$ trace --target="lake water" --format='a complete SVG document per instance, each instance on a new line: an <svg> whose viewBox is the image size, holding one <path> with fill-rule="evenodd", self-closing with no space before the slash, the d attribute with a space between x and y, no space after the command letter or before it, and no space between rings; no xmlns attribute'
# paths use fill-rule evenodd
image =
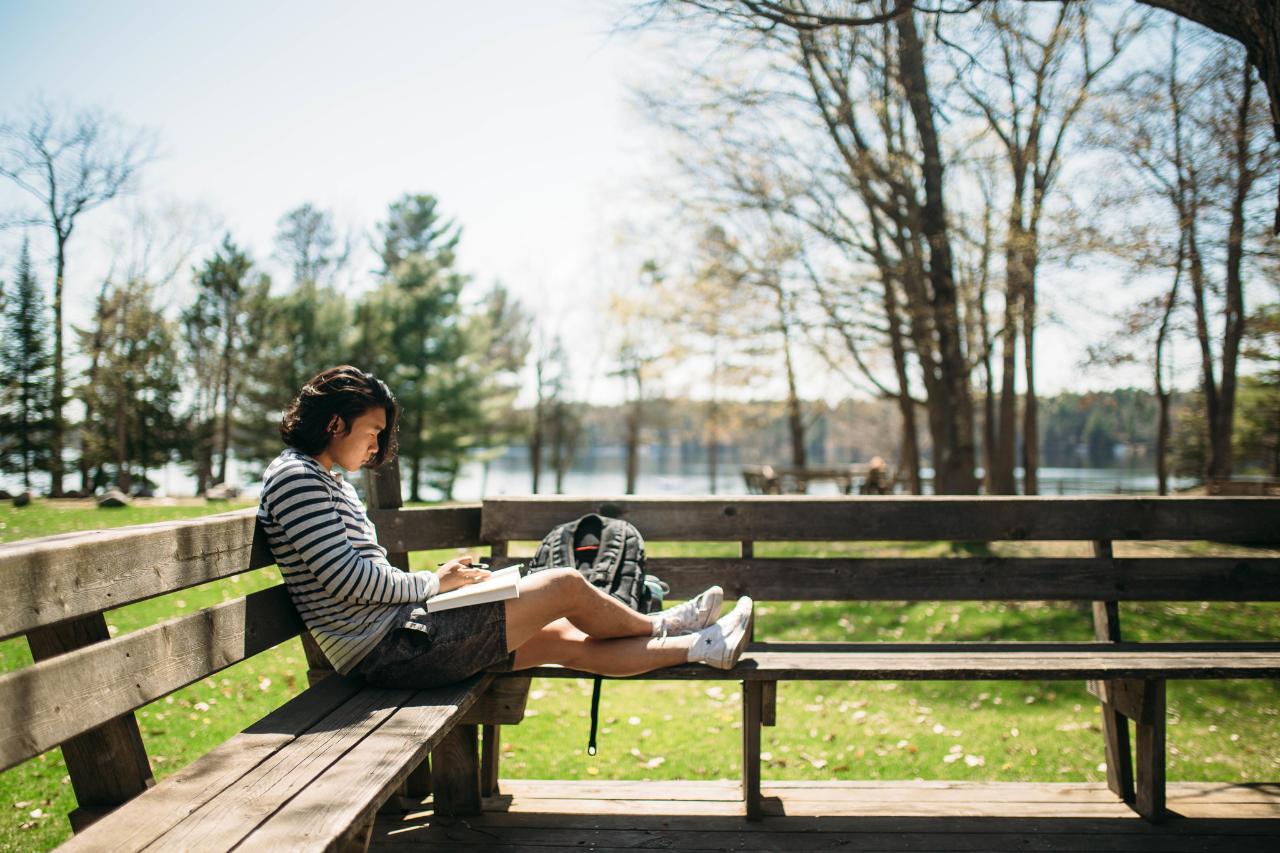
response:
<svg viewBox="0 0 1280 853"><path fill-rule="evenodd" d="M1156 493L1157 483L1153 468L1134 463L1123 467L1101 468L1040 468L1041 495L1119 494ZM466 501L478 500L485 496L530 494L533 482L525 448L512 448L487 465L472 463L465 466L455 486L454 499ZM644 495L691 495L712 493L708 466L704 460L680 460L676 454L661 454L651 451L641 454L637 493ZM581 453L563 480L564 495L618 495L625 490L625 459L621 448L603 447ZM188 496L194 494L195 483L184 465L171 464L159 472L151 472L160 496ZM713 492L725 495L741 495L747 492L738 461L721 461ZM229 481L243 485L245 495L256 495L259 466L237 465L233 458L229 466ZM539 493L555 494L554 472L547 465L541 474ZM809 489L809 495L835 495L839 492L833 483L815 483ZM12 492L18 491L12 478L0 479L0 485ZM1194 484L1190 479L1172 479L1172 489ZM65 480L68 489L79 485L78 475ZM35 486L41 494L48 488L44 478ZM434 499L440 495L425 488L422 496ZM926 478L933 472L925 469Z"/></svg>

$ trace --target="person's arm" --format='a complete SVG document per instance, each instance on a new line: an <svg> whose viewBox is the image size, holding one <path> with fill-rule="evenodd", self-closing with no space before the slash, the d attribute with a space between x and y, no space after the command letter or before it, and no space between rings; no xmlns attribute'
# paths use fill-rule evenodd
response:
<svg viewBox="0 0 1280 853"><path fill-rule="evenodd" d="M330 595L339 600L389 604L422 602L440 591L436 574L404 572L390 565L384 558L374 559L362 555L347 538L346 523L336 507L329 487L320 479L321 475L301 463L281 472L273 480L266 504L268 512L317 580Z"/></svg>

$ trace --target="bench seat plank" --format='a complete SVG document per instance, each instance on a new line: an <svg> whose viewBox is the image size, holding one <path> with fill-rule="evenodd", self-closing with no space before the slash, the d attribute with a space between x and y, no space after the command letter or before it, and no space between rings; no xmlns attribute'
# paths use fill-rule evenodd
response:
<svg viewBox="0 0 1280 853"><path fill-rule="evenodd" d="M1280 643L1115 643L930 643L908 644L874 643L760 643L751 645L733 670L717 670L701 665L684 665L630 677L641 680L1062 680L1141 678L1155 679L1280 678ZM593 677L586 673L554 665L518 671L515 675L543 677Z"/></svg>
<svg viewBox="0 0 1280 853"><path fill-rule="evenodd" d="M331 677L308 689L231 739L167 778L132 801L124 808L116 810L69 840L58 849L67 853L98 851L136 851L144 848L344 703L364 686L360 681L338 677Z"/></svg>
<svg viewBox="0 0 1280 853"><path fill-rule="evenodd" d="M378 728L412 696L413 691L366 688L357 693L302 734L292 739L146 848L152 851L227 850L239 844L246 835L301 791L323 776L327 769Z"/></svg>
<svg viewBox="0 0 1280 853"><path fill-rule="evenodd" d="M5 708L10 721L0 732L0 771L54 747L76 735L296 636L303 626L282 585L72 651L0 677L0 707Z"/></svg>
<svg viewBox="0 0 1280 853"><path fill-rule="evenodd" d="M243 849L277 852L332 849L333 842L351 837L368 823L381 806L482 695L494 677L488 673L459 684L417 692L359 744L359 748L348 752L290 801L287 808L279 811L244 839Z"/></svg>

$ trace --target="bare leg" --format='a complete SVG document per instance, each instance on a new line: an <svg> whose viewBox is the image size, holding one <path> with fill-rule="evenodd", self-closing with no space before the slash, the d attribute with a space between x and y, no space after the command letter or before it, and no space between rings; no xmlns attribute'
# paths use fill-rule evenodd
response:
<svg viewBox="0 0 1280 853"><path fill-rule="evenodd" d="M576 628L595 639L650 637L653 631L653 619L632 610L588 583L577 571L570 569L550 569L521 578L519 597L506 600L507 645L509 650L518 649L546 626L558 619L565 618Z"/></svg>
<svg viewBox="0 0 1280 853"><path fill-rule="evenodd" d="M670 638L632 637L605 639L592 638L565 619L558 619L540 630L517 649L513 668L519 670L546 664L557 664L605 676L630 676L687 662L690 646L695 638L691 635Z"/></svg>

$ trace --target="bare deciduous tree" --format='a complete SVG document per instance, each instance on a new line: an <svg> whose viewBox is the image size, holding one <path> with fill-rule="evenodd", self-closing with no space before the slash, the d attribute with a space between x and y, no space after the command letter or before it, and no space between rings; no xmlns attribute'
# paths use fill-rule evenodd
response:
<svg viewBox="0 0 1280 853"><path fill-rule="evenodd" d="M130 189L142 168L153 158L153 143L148 133L127 130L120 121L97 110L58 110L43 102L36 102L26 120L0 123L0 174L38 202L40 210L29 219L50 229L54 248L54 294L53 417L51 451L51 495L57 497L63 494L63 465L65 382L63 332L63 300L68 244L80 217Z"/></svg>

